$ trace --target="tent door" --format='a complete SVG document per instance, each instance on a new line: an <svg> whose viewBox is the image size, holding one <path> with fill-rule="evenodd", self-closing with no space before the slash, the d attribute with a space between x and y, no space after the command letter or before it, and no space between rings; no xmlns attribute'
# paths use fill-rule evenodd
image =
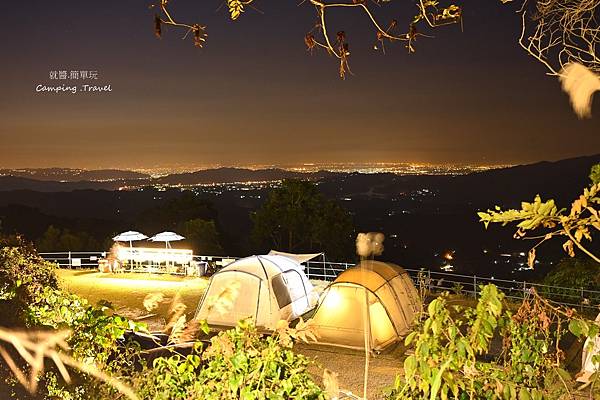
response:
<svg viewBox="0 0 600 400"><path fill-rule="evenodd" d="M261 279L253 275L236 271L226 272L214 276L210 286L205 297L205 301L209 302L222 294L229 284L233 281L238 281L241 285L237 296L232 302L231 306L227 312L222 315L215 310L211 311L209 315L199 315L200 318L205 317L209 324L235 326L240 319L253 318L257 326L263 321L259 321L259 311L262 304L260 302L262 283ZM204 312L209 311L202 307Z"/></svg>

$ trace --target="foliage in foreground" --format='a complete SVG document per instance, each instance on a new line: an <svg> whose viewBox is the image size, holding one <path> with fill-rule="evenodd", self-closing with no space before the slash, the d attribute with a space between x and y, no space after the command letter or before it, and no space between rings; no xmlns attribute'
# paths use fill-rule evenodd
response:
<svg viewBox="0 0 600 400"><path fill-rule="evenodd" d="M480 220L486 227L491 223L499 223L503 226L512 223L517 223L517 230L513 236L518 239L527 238L538 240L538 243L529 251L528 263L531 268L534 264L537 247L546 241L556 237L564 237L563 249L571 257L575 257L575 249L578 249L600 264L600 256L592 253L588 248L590 242L592 242L594 232L598 233L600 229L600 165L596 165L591 170L590 177L592 184L583 190L582 194L572 202L570 211L565 208L559 209L552 198L544 202L538 194L532 202L521 202L521 209L513 209L503 210L497 205L494 210L478 213ZM540 232L539 236L528 237L532 231Z"/></svg>
<svg viewBox="0 0 600 400"><path fill-rule="evenodd" d="M518 310L513 313L504 306L504 294L493 285L483 287L476 308L449 306L446 294L429 303L426 318L419 328L405 339L406 345L414 345L414 355L409 356L404 363L404 379L398 377L391 398L404 400L420 398L437 399L479 399L532 400L570 398L576 391L573 380L562 364L564 356L559 341L568 330L577 336L594 338L598 333L598 324L577 317L573 310L555 307L533 292L525 299ZM492 355L492 344L502 342L502 353L496 356Z"/></svg>
<svg viewBox="0 0 600 400"><path fill-rule="evenodd" d="M49 328L60 330L68 329L70 334L67 340L73 356L77 359L87 364L93 364L103 369L109 367L111 358L121 353L125 350L118 342L127 330L136 331L146 331L146 326L116 315L110 315L106 307L91 306L84 298L55 289L45 288L34 303L30 305L28 312L28 326Z"/></svg>
<svg viewBox="0 0 600 400"><path fill-rule="evenodd" d="M15 318L19 326L26 326L29 331L0 330L0 353L13 375L0 377L7 384L14 387L14 394L20 399L24 394L17 389L22 385L31 392L36 391L45 398L77 400L126 396L133 399L187 399L191 398L214 399L325 399L325 393L308 374L309 359L292 351L293 339L303 340L312 335L311 325L301 321L293 330L282 321L277 332L270 337L262 337L250 321L243 321L234 329L222 332L213 338L207 347L192 338L193 352L186 357L176 354L155 359L151 366L138 357L139 347L135 342L124 342L124 334L128 331L146 331L145 325L136 323L112 313L109 308L90 305L86 300L58 289L53 266L40 259L31 246L0 248L0 273L4 279L0 301L0 310L20 310ZM13 351L5 343L14 346Z"/></svg>
<svg viewBox="0 0 600 400"><path fill-rule="evenodd" d="M7 242L5 246L0 246L0 326L23 326L29 305L35 302L39 297L44 288L58 289L58 283L53 264L47 262L40 258L34 248L19 237L3 238L0 242Z"/></svg>
<svg viewBox="0 0 600 400"><path fill-rule="evenodd" d="M207 348L203 351L202 342L196 342L192 353L185 357L178 355L158 358L133 379L133 384L142 399L271 399L325 399L325 393L313 380L307 372L310 362L306 357L293 353L290 335L301 335L302 331L285 328L270 337L262 338L249 320L240 322L236 328L221 332L211 340Z"/></svg>
<svg viewBox="0 0 600 400"><path fill-rule="evenodd" d="M1 376L5 384L15 387L17 398L22 396L14 383L15 378L29 390L34 391L40 382L43 394L59 398L89 398L89 389L104 384L88 377L101 377L105 381L111 381L109 374L131 365L131 355L133 348L120 345L119 341L126 330L145 330L144 326L111 314L107 308L94 306L78 296L67 293L59 289L54 265L40 258L34 248L19 237L0 240L11 246L0 247L0 311L2 315L2 325L12 328L27 327L26 332L3 330L3 341L11 343L18 353L0 347L3 359L13 373L13 377ZM73 376L79 384L73 392L85 396L75 397L59 383L58 375L70 381ZM43 360L47 356L53 361L46 370ZM77 368L70 374L66 372L65 365ZM24 381L25 374L34 377Z"/></svg>

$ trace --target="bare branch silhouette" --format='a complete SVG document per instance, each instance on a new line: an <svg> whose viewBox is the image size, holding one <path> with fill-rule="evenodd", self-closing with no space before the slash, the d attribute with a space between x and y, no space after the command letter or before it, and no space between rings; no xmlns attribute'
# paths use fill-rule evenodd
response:
<svg viewBox="0 0 600 400"><path fill-rule="evenodd" d="M69 348L66 342L71 333L69 330L60 331L14 331L0 328L0 341L12 346L23 360L29 365L29 376L18 366L16 361L4 346L0 345L0 355L15 377L31 394L37 390L38 376L44 372L44 359L50 359L55 364L65 382L69 383L71 379L67 366L78 370L106 383L131 400L137 400L138 398L132 389L117 379L106 374L93 365L83 363L66 354Z"/></svg>

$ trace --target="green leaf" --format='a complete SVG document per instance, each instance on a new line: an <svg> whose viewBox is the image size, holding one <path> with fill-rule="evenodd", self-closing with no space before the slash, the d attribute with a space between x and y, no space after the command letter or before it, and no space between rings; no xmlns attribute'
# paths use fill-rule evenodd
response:
<svg viewBox="0 0 600 400"><path fill-rule="evenodd" d="M443 374L448 367L452 361L452 358L449 358L442 366L439 371L438 370L436 374L434 377L431 387L431 391L430 400L436 400L438 391L439 391L442 382L442 378Z"/></svg>
<svg viewBox="0 0 600 400"><path fill-rule="evenodd" d="M521 388L521 389L519 392L518 400L531 400L531 397L527 389L525 388Z"/></svg>
<svg viewBox="0 0 600 400"><path fill-rule="evenodd" d="M405 346L409 346L413 341L416 336L417 336L417 332L416 331L412 331L405 339Z"/></svg>
<svg viewBox="0 0 600 400"><path fill-rule="evenodd" d="M417 365L416 359L414 355L410 355L412 356L407 357L404 362L404 370L406 377L414 375L415 371L416 371Z"/></svg>
<svg viewBox="0 0 600 400"><path fill-rule="evenodd" d="M581 337L583 330L582 321L574 319L570 321L569 326L569 331L578 337Z"/></svg>
<svg viewBox="0 0 600 400"><path fill-rule="evenodd" d="M439 308L440 304L440 299L438 298L430 302L428 306L428 313L430 317L434 317Z"/></svg>
<svg viewBox="0 0 600 400"><path fill-rule="evenodd" d="M570 374L565 370L561 368L555 368L556 373L564 380L566 381L570 381L572 379Z"/></svg>
<svg viewBox="0 0 600 400"><path fill-rule="evenodd" d="M235 393L238 389L240 385L242 380L242 376L240 375L231 375L229 379L229 387L231 391Z"/></svg>

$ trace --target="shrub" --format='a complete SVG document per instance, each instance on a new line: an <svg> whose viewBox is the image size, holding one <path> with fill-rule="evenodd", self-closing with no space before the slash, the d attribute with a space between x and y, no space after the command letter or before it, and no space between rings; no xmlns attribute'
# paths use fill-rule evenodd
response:
<svg viewBox="0 0 600 400"><path fill-rule="evenodd" d="M598 263L588 258L567 258L558 263L553 270L548 273L544 278L542 283L545 285L554 286L550 288L541 287L541 293L553 300L567 303L578 304L581 300L581 289L593 291L600 291L600 271ZM587 299L591 304L600 304L600 292ZM559 289L555 287L560 287L565 289Z"/></svg>
<svg viewBox="0 0 600 400"><path fill-rule="evenodd" d="M26 243L19 237L14 238L0 240L0 244L11 244L11 246L0 247L0 325L7 326L22 326L26 318L26 312L30 304L34 303L44 288L59 288L54 265L43 260L31 245Z"/></svg>
<svg viewBox="0 0 600 400"><path fill-rule="evenodd" d="M126 330L147 331L145 326L111 313L109 309L91 305L84 298L59 290L53 265L42 261L31 246L19 245L0 249L0 307L7 316L12 314L19 323L32 330L47 329L62 332L69 348L70 356L82 371L90 372L90 368L110 376L102 382L83 372L70 371L71 384L64 383L65 373L56 362L45 367L43 363L34 368L23 364L18 366L26 373L30 372L38 377L43 397L67 400L81 400L89 398L110 398L120 395L115 385L107 382L116 379L132 386L141 398L150 399L316 399L325 399L325 394L308 373L310 360L292 351L293 339L303 339L312 335L310 325L301 321L293 330L282 320L277 333L263 338L250 321L241 321L236 328L218 333L204 350L201 342L197 342L191 354L186 357L178 355L156 358L151 366L146 365L136 356L140 348L133 343L122 343ZM205 324L198 323L200 329L206 328Z"/></svg>
<svg viewBox="0 0 600 400"><path fill-rule="evenodd" d="M47 327L58 330L67 329L72 333L67 340L71 348L73 357L87 364L94 364L102 368L106 367L111 356L124 350L118 342L127 330L146 331L146 326L116 315L108 315L106 307L98 307L90 305L86 300L76 295L66 293L60 290L49 288L45 288L37 299L28 309L28 322L30 326Z"/></svg>
<svg viewBox="0 0 600 400"><path fill-rule="evenodd" d="M147 331L145 326L116 315L111 315L107 308L92 306L84 298L46 286L35 298L26 311L26 323L30 329L49 329L68 332L66 341L69 347L69 354L75 361L108 375L118 378L131 372L134 368L139 347L135 342L123 342L124 334L127 330ZM41 378L42 393L48 398L67 400L82 400L92 398L109 398L117 393L115 386L99 380L85 373L74 371L69 372L74 380L68 384L61 378L62 372L53 365Z"/></svg>
<svg viewBox="0 0 600 400"><path fill-rule="evenodd" d="M141 398L148 399L268 399L325 399L325 394L306 371L311 362L306 358L293 352L290 335L294 336L299 332L285 328L273 335L265 338L261 337L250 321L241 321L236 328L221 332L213 338L207 348L202 352L202 344L197 342L192 353L186 357L176 355L166 358L156 358L151 368L146 368L133 380Z"/></svg>
<svg viewBox="0 0 600 400"><path fill-rule="evenodd" d="M438 399L487 399L528 400L557 399L568 394L570 399L575 387L572 377L561 366L563 355L560 345L561 336L568 330L577 336L594 338L598 333L598 324L577 317L573 309L557 308L533 292L525 298L519 309L514 314L503 305L504 294L491 284L481 288L481 296L475 308L449 307L446 300L447 294L437 298L429 304L426 317L418 329L406 337L406 345L414 345L414 355L407 357L404 363L404 379L398 377L389 398L406 400L419 398ZM491 349L493 339L502 342L502 354L494 354ZM594 384L589 389L594 391Z"/></svg>

